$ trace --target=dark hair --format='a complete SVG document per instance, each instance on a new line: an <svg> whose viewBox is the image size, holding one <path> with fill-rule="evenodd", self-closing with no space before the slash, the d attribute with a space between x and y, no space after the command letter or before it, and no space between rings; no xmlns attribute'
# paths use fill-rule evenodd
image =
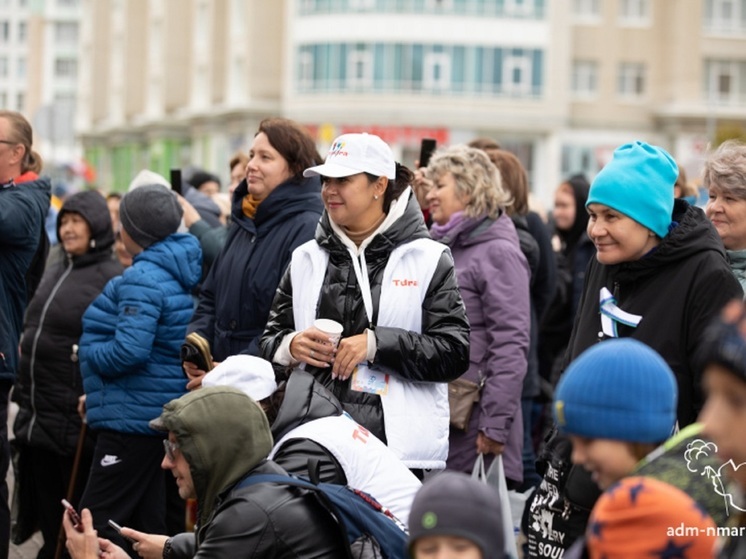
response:
<svg viewBox="0 0 746 559"><path fill-rule="evenodd" d="M391 203L400 196L403 191L414 181L414 173L404 165L396 162L396 178L392 181L390 179L384 195L383 202L383 209L384 213L388 214ZM379 177L373 174L368 173L364 173L368 178L371 183L375 182Z"/></svg>
<svg viewBox="0 0 746 559"><path fill-rule="evenodd" d="M322 164L324 160L318 152L314 140L306 129L292 120L281 118L267 118L262 120L255 136L261 133L265 134L273 148L278 151L287 162L291 174L295 180L301 179L303 171L307 168Z"/></svg>
<svg viewBox="0 0 746 559"><path fill-rule="evenodd" d="M272 394L258 402L267 417L270 426L275 422L281 406L284 400L287 383L286 381L282 381L277 388Z"/></svg>
<svg viewBox="0 0 746 559"><path fill-rule="evenodd" d="M509 192L512 196L513 200L513 204L505 209L509 215L525 216L529 211L528 198L529 190L527 172L517 156L510 152L503 150L485 150L491 161L499 169L502 180L503 189Z"/></svg>
<svg viewBox="0 0 746 559"><path fill-rule="evenodd" d="M122 194L118 192L110 192L104 197L107 201L112 199L121 200L122 198Z"/></svg>
<svg viewBox="0 0 746 559"><path fill-rule="evenodd" d="M0 117L5 119L11 124L10 128L8 141L23 145L25 149L24 157L21 163L21 173L29 172L40 173L42 168L43 162L41 157L37 152L32 149L33 137L32 127L26 118L21 114L17 112L6 110L0 110Z"/></svg>

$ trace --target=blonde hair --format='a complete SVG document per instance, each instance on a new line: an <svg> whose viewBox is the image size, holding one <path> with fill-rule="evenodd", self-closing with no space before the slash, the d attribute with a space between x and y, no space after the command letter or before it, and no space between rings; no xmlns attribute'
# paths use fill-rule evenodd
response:
<svg viewBox="0 0 746 559"><path fill-rule="evenodd" d="M477 217L486 215L494 219L498 217L502 209L512 203L512 199L509 193L504 190L499 170L484 151L463 145L459 145L440 149L433 155L427 168L427 177L434 181L447 173L451 173L455 180L456 195L465 205L464 214L469 217Z"/></svg>
<svg viewBox="0 0 746 559"><path fill-rule="evenodd" d="M6 110L0 110L0 118L3 118L9 122L10 126L8 141L18 144L23 145L25 149L24 157L21 163L21 173L25 173L30 171L37 174L41 172L43 163L40 155L32 149L33 135L31 125L23 115L17 112Z"/></svg>
<svg viewBox="0 0 746 559"><path fill-rule="evenodd" d="M705 161L703 173L703 186L707 189L715 186L740 199L746 199L746 145L737 140L726 140L716 150L708 155Z"/></svg>

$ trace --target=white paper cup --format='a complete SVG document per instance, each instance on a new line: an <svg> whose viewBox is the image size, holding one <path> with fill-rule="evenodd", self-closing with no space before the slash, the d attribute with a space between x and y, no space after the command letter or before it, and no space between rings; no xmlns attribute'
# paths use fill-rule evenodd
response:
<svg viewBox="0 0 746 559"><path fill-rule="evenodd" d="M332 340L332 344L336 347L340 341L343 330L342 324L329 319L316 319L313 324L315 328L327 334Z"/></svg>

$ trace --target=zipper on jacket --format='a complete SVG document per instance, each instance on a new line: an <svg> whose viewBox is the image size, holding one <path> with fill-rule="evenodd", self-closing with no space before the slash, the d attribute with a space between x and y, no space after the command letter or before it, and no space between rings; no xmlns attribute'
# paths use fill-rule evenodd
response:
<svg viewBox="0 0 746 559"><path fill-rule="evenodd" d="M43 330L43 326L48 309L62 284L65 280L72 270L73 266L72 258L68 254L68 266L53 288L48 298L45 302L44 306L40 315L39 324L33 340L30 359L30 402L32 413L28 431L27 439L30 443L33 429L36 419L35 396L35 367L37 347L39 338Z"/></svg>

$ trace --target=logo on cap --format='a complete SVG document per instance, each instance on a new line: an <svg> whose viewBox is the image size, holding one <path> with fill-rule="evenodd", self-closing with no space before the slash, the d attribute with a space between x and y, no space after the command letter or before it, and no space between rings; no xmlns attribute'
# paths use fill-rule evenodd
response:
<svg viewBox="0 0 746 559"><path fill-rule="evenodd" d="M338 141L333 144L328 154L328 159L329 157L344 156L348 156L348 152L344 150L346 143Z"/></svg>

